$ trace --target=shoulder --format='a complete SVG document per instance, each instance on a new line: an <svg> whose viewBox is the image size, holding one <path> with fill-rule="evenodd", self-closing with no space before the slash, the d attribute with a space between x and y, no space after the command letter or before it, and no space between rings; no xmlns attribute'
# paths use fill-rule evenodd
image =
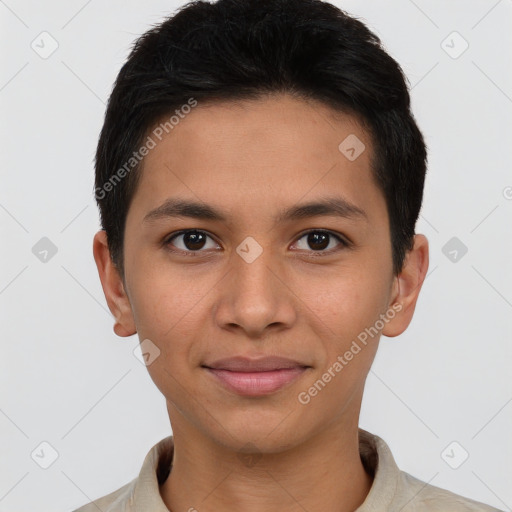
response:
<svg viewBox="0 0 512 512"><path fill-rule="evenodd" d="M98 512L99 509L103 512L131 512L133 509L133 497L135 486L137 479L135 479L115 491L93 501L73 511L74 512Z"/></svg>
<svg viewBox="0 0 512 512"><path fill-rule="evenodd" d="M422 481L403 471L400 471L397 483L396 494L404 504L403 512L500 512L498 509L462 496L436 486L431 485Z"/></svg>
<svg viewBox="0 0 512 512"><path fill-rule="evenodd" d="M131 481L115 491L84 505L72 512L132 512L166 510L163 502L159 493L159 485L167 476L171 465L173 450L173 436L168 436L157 443L150 449L145 458L138 476Z"/></svg>
<svg viewBox="0 0 512 512"><path fill-rule="evenodd" d="M409 512L500 512L500 510L427 483L399 469L389 447L383 439L364 430L359 429L361 459L368 473L375 477L369 493L357 512L378 512L382 511Z"/></svg>

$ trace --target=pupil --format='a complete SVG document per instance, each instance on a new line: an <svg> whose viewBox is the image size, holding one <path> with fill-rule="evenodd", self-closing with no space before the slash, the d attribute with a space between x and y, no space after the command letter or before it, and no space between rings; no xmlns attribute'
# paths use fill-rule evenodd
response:
<svg viewBox="0 0 512 512"><path fill-rule="evenodd" d="M189 232L184 234L184 243L187 248L191 250L198 249L202 248L204 246L205 238L203 234L199 232Z"/></svg>
<svg viewBox="0 0 512 512"><path fill-rule="evenodd" d="M325 249L328 245L328 239L329 235L322 233L310 233L308 236L308 243L312 249L317 250Z"/></svg>

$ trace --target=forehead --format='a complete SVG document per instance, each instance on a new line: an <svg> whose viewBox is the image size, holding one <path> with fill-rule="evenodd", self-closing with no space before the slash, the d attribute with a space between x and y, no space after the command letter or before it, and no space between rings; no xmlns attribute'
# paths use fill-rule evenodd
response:
<svg viewBox="0 0 512 512"><path fill-rule="evenodd" d="M369 136L355 117L335 111L319 102L294 98L288 95L273 95L262 99L199 104L157 140L153 134L155 145L144 158L142 173L133 202L134 208L141 216L173 195L218 206L222 210L236 210L237 215L253 215L257 206L262 217L279 207L339 192L350 202L362 208L384 206L383 196L375 184L371 168L372 146Z"/></svg>

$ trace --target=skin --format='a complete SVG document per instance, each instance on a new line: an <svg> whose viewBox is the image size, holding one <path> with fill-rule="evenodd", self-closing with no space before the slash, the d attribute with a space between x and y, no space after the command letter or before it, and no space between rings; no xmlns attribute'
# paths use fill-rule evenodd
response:
<svg viewBox="0 0 512 512"><path fill-rule="evenodd" d="M418 234L400 275L393 275L389 223L384 196L375 183L370 168L372 142L355 117L335 112L323 104L276 94L259 100L197 105L145 158L141 180L128 212L124 243L124 281L110 259L104 230L95 234L93 251L106 299L115 320L114 331L120 336L139 335L140 340L150 339L162 352L148 367L149 374L165 397L175 442L172 472L159 491L167 507L174 512L195 508L199 511L353 511L365 500L373 480L362 467L358 445L358 423L364 384L379 343L380 332L305 406L298 401L299 392L307 391L350 346L353 340L395 304L402 308L385 325L381 333L390 337L400 335L409 326L428 266L428 241ZM312 367L276 393L261 397L244 397L224 389L201 365L214 360L237 355L253 357L279 354ZM330 196L342 197L365 212L366 216L345 217L321 215L275 223L273 218L283 209ZM143 220L147 214L170 197L202 202L224 211L226 221L177 217ZM337 147L349 134L355 134L367 147L355 161L349 161ZM331 236L318 251L308 241L306 230L328 230L350 241L348 248ZM264 252L249 264L235 250L247 236L254 237ZM169 242L170 235L184 229L201 229L209 235L200 248L181 235ZM192 247L194 255L179 253Z"/></svg>

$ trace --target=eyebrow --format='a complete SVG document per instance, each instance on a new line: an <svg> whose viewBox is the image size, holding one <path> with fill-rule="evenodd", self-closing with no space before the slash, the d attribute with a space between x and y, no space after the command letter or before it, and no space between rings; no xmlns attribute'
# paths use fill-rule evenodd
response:
<svg viewBox="0 0 512 512"><path fill-rule="evenodd" d="M368 216L364 210L353 204L341 197L328 197L312 202L296 205L284 210L280 211L275 218L275 222L280 223L317 216L335 216L352 219L360 218L368 221ZM225 222L227 221L227 215L220 210L207 204L198 202L173 198L169 198L163 204L152 210L144 217L143 222L148 222L170 217L184 217L193 218L201 220L211 220Z"/></svg>

